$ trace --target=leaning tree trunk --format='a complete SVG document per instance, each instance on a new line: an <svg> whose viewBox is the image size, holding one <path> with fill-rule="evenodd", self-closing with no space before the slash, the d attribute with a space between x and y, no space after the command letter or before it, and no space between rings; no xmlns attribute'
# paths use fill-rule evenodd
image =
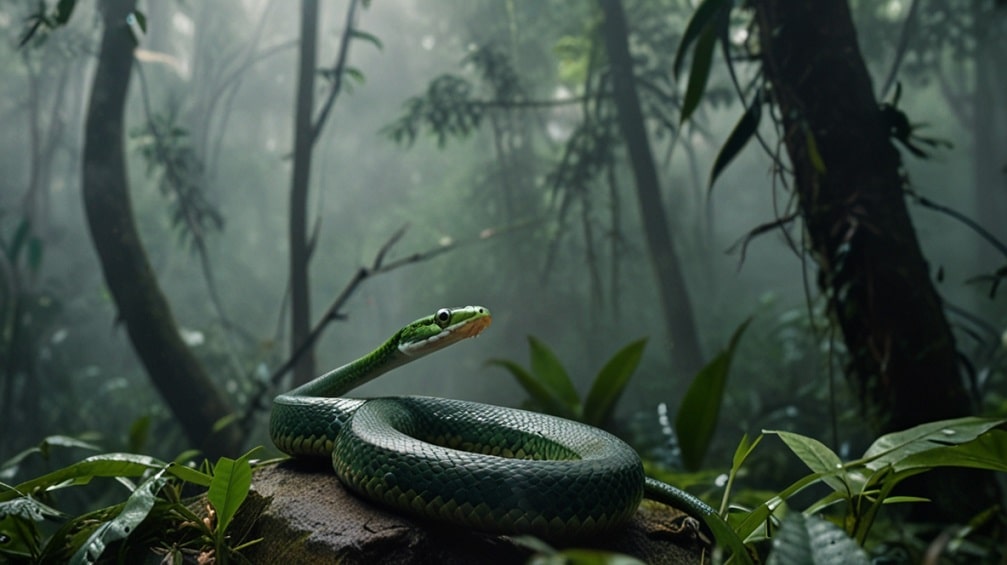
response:
<svg viewBox="0 0 1007 565"><path fill-rule="evenodd" d="M782 117L787 150L792 164L800 210L820 272L819 282L829 301L830 312L843 335L849 355L849 371L876 433L890 432L930 421L969 415L972 407L959 370L954 340L909 218L902 191L907 182L899 154L891 141L858 46L846 0L760 0L755 2L764 70L772 86L772 95ZM976 491L984 481L931 484L931 493L946 512L942 517L965 518L976 506L964 503L970 500L985 505L989 499Z"/></svg>
<svg viewBox="0 0 1007 565"><path fill-rule="evenodd" d="M105 0L102 4L104 30L86 118L83 163L83 196L88 225L100 259L105 279L132 344L153 382L182 426L189 440L209 455L234 454L240 450L242 440L236 427L230 426L217 433L213 431L214 424L232 412L198 361L182 340L167 302L159 287L142 246L132 214L124 153L124 113L132 64L134 45L125 19L135 8L136 0Z"/></svg>
<svg viewBox="0 0 1007 565"><path fill-rule="evenodd" d="M630 156L649 255L657 279L660 305L671 344L672 363L680 377L691 378L702 366L702 355L698 339L689 295L673 243L660 192L660 185L648 138L638 95L636 89L632 58L628 46L628 33L621 0L598 0L605 15L604 34L612 77L613 95L622 136Z"/></svg>

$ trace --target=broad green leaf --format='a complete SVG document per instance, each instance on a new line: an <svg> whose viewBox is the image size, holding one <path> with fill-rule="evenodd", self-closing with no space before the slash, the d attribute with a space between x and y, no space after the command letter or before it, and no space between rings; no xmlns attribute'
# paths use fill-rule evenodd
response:
<svg viewBox="0 0 1007 565"><path fill-rule="evenodd" d="M554 353L541 341L533 336L528 336L530 350L531 372L539 379L565 404L575 413L580 413L580 399L566 371Z"/></svg>
<svg viewBox="0 0 1007 565"><path fill-rule="evenodd" d="M583 414L583 421L591 425L601 426L608 420L616 403L637 367L648 339L644 338L630 343L615 354L604 366L598 374L585 400Z"/></svg>
<svg viewBox="0 0 1007 565"><path fill-rule="evenodd" d="M893 463L896 470L900 471L909 469L943 467L965 467L1007 472L1007 432L999 429L992 429L971 441L957 445L941 446L915 453Z"/></svg>
<svg viewBox="0 0 1007 565"><path fill-rule="evenodd" d="M903 431L887 434L878 439L868 448L863 457L868 468L876 470L888 465L894 465L912 455L942 446L965 443L973 440L990 430L1005 423L1007 419L990 419L974 417L966 417L923 424Z"/></svg>
<svg viewBox="0 0 1007 565"><path fill-rule="evenodd" d="M225 457L221 457L216 464L207 495L208 500L216 511L217 527L217 533L225 532L231 520L247 496L251 483L251 467L246 455L236 460Z"/></svg>
<svg viewBox="0 0 1007 565"><path fill-rule="evenodd" d="M695 376L681 403L675 422L675 427L685 467L693 470L698 469L707 450L718 420L719 412L732 359L741 336L751 321L750 318L738 326L731 338L727 348L722 351Z"/></svg>
<svg viewBox="0 0 1007 565"><path fill-rule="evenodd" d="M164 463L152 457L126 453L112 453L93 456L63 468L18 484L12 490L0 491L0 502L8 500L40 490L50 490L61 487L88 484L94 477L124 477L139 476L150 470L158 470L164 467Z"/></svg>
<svg viewBox="0 0 1007 565"><path fill-rule="evenodd" d="M841 459L830 449L818 440L792 432L767 430L763 433L777 434L791 450L796 455L814 472L823 474L823 481L836 491L851 494L850 489L844 480L839 475L833 474L842 469L843 465Z"/></svg>
<svg viewBox="0 0 1007 565"><path fill-rule="evenodd" d="M0 514L0 562L5 563L4 557L12 558L12 563L31 563L40 561L32 557L38 554L38 548L41 542L41 536L33 521L14 514Z"/></svg>
<svg viewBox="0 0 1007 565"><path fill-rule="evenodd" d="M805 563L819 565L866 565L870 562L867 555L857 543L838 527L827 521L813 516L806 517L798 513L794 513L787 516L773 540L771 552L766 565L787 565L797 563Z"/></svg>
<svg viewBox="0 0 1007 565"><path fill-rule="evenodd" d="M708 187L711 189L720 174L745 146L757 131L761 116L762 96L759 90L719 151L712 168Z"/></svg>
<svg viewBox="0 0 1007 565"><path fill-rule="evenodd" d="M680 124L684 124L699 105L703 95L709 76L715 44L717 39L717 30L711 22L704 29L697 42L685 94L682 103Z"/></svg>
<svg viewBox="0 0 1007 565"><path fill-rule="evenodd" d="M143 482L128 498L120 513L111 520L103 524L94 531L88 539L77 551L70 560L71 565L96 563L109 544L116 541L126 539L149 514L157 499L157 495L168 479L163 476L163 470Z"/></svg>
<svg viewBox="0 0 1007 565"><path fill-rule="evenodd" d="M687 25L677 49L673 64L673 76L677 79L680 73L681 67L685 54L693 43L713 20L716 15L726 4L726 0L704 0L697 8Z"/></svg>

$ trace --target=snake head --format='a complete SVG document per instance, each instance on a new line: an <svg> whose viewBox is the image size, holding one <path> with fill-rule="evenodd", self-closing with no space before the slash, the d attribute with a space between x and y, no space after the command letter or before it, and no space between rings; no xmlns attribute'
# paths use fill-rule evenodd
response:
<svg viewBox="0 0 1007 565"><path fill-rule="evenodd" d="M466 338L479 335L491 323L491 314L487 308L480 306L467 306L461 307L441 308L433 314L410 323L398 333L398 348L401 353L410 357L419 357L439 350Z"/></svg>

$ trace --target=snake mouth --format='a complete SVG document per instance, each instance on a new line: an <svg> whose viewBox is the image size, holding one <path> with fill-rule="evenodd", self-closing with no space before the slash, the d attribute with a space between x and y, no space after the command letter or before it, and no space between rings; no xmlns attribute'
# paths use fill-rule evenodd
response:
<svg viewBox="0 0 1007 565"><path fill-rule="evenodd" d="M448 328L448 333L461 339L478 336L483 331L491 324L492 318L488 311L482 309L485 314L477 318L466 320L453 327Z"/></svg>

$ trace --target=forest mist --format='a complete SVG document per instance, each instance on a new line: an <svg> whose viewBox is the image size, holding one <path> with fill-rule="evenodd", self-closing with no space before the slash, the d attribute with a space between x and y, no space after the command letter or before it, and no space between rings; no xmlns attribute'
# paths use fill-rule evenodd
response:
<svg viewBox="0 0 1007 565"><path fill-rule="evenodd" d="M486 334L360 388L362 396L423 394L520 407L528 397L510 374L485 362L504 358L527 364L529 334L550 346L583 395L606 360L633 339L649 338L641 363L618 405L614 427L658 452L668 442L660 413L676 409L692 377L675 364L625 148L617 140L597 157L614 159L611 180L603 173L566 185L555 180L569 141L584 119L582 84L592 65L592 34L600 17L594 2L395 0L358 8L338 96L313 148L307 211L312 250L309 274L313 325L362 267L370 267L388 244L385 264L418 253L416 261L362 280L315 345L317 371L329 370L373 349L402 325L444 306L480 304L494 312ZM268 400L292 381L266 387L268 376L290 356L288 225L298 56L298 4L277 0L141 1L146 31L139 30L126 110L129 193L143 247L184 339L238 415L253 414L245 445L267 444ZM0 4L0 240L8 252L24 238L24 254L4 261L0 462L52 434L84 435L117 450L128 444L131 425L146 417L152 426L145 451L167 458L192 445L139 362L107 288L83 211L81 188L83 129L102 27L96 2L80 2L70 22L20 45L36 2L17 0ZM794 189L776 172L773 158L753 139L710 186L710 168L744 110L722 60L713 66L708 93L688 125L678 125L678 99L647 119L664 205L691 305L702 358L712 359L744 320L753 318L734 359L710 466L726 466L737 437L767 428L799 430L831 444L840 454L859 453L870 439L853 389L847 385L842 337L830 324L814 261L799 218L749 239L750 232L796 212ZM934 143L922 159L899 145L912 192L956 213L950 214L906 197L917 236L976 386L983 390L982 410L1005 413L1007 302L984 278L1007 262L993 245L954 214L979 222L993 239L1007 240L1007 112L1000 98L975 92L1007 92L1007 48L1002 31L981 59L963 60L955 42L941 43L929 35L952 23L923 19L906 47L898 42L912 1L850 1L860 46L879 101L893 102ZM410 102L445 73L467 80L472 99L490 101L502 91L473 56L491 47L513 71L522 104L484 107L476 127L442 139L421 126L412 144L392 137ZM663 70L666 92L681 97L686 73L670 79L673 57L694 2L625 2L633 52L642 68ZM346 25L347 2L322 2L320 10L314 116L325 102ZM164 185L164 167L151 154L153 121L200 180L186 198ZM180 217L183 199L191 197L204 216L197 236ZM974 46L974 14L960 16L961 44ZM776 131L765 116L759 130L771 149L779 150ZM206 273L212 273L226 322L212 302ZM758 69L741 64L740 80L752 79Z"/></svg>

